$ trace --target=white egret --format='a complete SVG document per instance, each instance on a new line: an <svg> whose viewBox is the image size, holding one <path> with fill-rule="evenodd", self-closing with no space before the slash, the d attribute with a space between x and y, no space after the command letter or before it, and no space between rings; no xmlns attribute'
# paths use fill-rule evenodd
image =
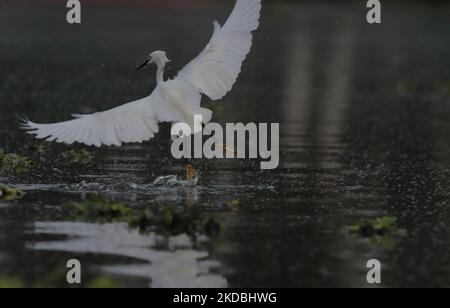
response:
<svg viewBox="0 0 450 308"><path fill-rule="evenodd" d="M184 180L177 176L176 175L162 176L156 179L153 183L154 185L159 186L180 186L178 185L187 186L196 186L199 180L199 176L198 173L191 164L187 164L185 168L186 174L186 180Z"/></svg>
<svg viewBox="0 0 450 308"><path fill-rule="evenodd" d="M175 78L170 80L164 80L164 69L169 60L164 51L156 51L150 54L148 58L138 69L143 68L150 64L155 64L157 68L157 85L152 94L146 98L117 107L108 111L85 115L73 115L74 119L69 121L51 124L39 124L25 120L22 127L35 137L51 142L70 144L79 143L91 146L120 146L125 143L140 143L152 139L159 129L158 122L186 123L192 127L198 127L203 125L194 125L194 115L201 115L205 124L211 120L213 112L200 106L202 95L206 95L213 100L218 100L224 97L233 87L241 70L242 64L251 49L252 41L252 32L258 28L261 8L261 0L237 0L234 9L225 24L221 26L218 22L214 22L214 32L207 46L197 57L181 70Z"/></svg>

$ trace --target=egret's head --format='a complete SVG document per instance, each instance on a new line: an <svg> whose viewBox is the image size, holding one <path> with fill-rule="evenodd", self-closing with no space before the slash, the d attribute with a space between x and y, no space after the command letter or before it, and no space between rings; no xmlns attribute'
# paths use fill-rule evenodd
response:
<svg viewBox="0 0 450 308"><path fill-rule="evenodd" d="M139 66L138 66L136 70L139 70L144 68L150 64L154 63L155 64L158 66L164 65L165 64L172 61L167 58L166 52L162 51L153 51L148 57L144 63Z"/></svg>

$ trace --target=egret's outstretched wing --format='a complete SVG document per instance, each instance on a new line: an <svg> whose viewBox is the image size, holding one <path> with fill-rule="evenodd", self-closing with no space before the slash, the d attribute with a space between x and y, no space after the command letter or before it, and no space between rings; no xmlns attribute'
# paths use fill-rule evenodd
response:
<svg viewBox="0 0 450 308"><path fill-rule="evenodd" d="M258 28L261 8L261 0L237 0L236 4L233 11L222 28L216 21L214 33L210 41L206 47L197 58L190 62L184 69L180 71L177 78L180 78L196 87L199 91L214 100L221 99L231 90L241 71L242 64L246 57L250 51L252 43L252 32Z"/></svg>
<svg viewBox="0 0 450 308"><path fill-rule="evenodd" d="M50 124L38 124L28 121L23 124L23 128L29 130L29 133L34 135L39 139L44 139L61 143L72 144L78 142L86 145L99 147L103 145L109 146L114 145L119 146L123 143L139 143L150 140L158 131L158 123L153 111L151 97L150 97L106 111L88 115L74 115L75 119L65 122Z"/></svg>

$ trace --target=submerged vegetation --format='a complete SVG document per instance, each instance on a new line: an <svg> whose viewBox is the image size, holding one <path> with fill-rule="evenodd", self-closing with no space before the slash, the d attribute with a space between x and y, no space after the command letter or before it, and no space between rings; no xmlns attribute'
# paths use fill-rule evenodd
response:
<svg viewBox="0 0 450 308"><path fill-rule="evenodd" d="M116 288L120 287L119 283L113 278L103 274L98 274L97 271L89 269L83 272L81 284L77 285L71 285L67 283L67 270L66 261L53 264L49 267L41 271L39 275L35 278L30 280L20 276L10 275L0 276L0 289L7 288L53 288L61 286L79 288Z"/></svg>
<svg viewBox="0 0 450 308"><path fill-rule="evenodd" d="M64 166L81 165L88 165L94 161L94 155L89 151L82 147L77 148L73 149L69 149L61 145L56 144L44 143L33 143L27 151L31 153L30 156L34 161L38 162L43 165L48 162L52 164L55 164Z"/></svg>
<svg viewBox="0 0 450 308"><path fill-rule="evenodd" d="M97 276L99 277L95 277L86 283L86 288L93 289L106 289L119 288L119 285L117 281L107 276Z"/></svg>
<svg viewBox="0 0 450 308"><path fill-rule="evenodd" d="M169 207L158 213L147 210L137 213L129 218L127 221L128 225L132 228L137 228L142 232L148 232L156 229L160 229L165 232L174 235L185 233L189 235L205 234L211 236L215 236L219 234L221 229L221 225L215 218L210 215L202 215L200 212L193 209L181 210L182 211Z"/></svg>

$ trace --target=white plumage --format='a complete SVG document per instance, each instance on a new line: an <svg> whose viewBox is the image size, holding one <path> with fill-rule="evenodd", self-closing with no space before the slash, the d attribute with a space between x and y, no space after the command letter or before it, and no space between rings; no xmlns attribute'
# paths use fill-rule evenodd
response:
<svg viewBox="0 0 450 308"><path fill-rule="evenodd" d="M252 41L252 32L258 28L261 8L261 0L238 0L230 16L222 27L215 21L213 36L204 50L180 72L175 79L164 81L164 72L165 64L170 61L167 57L165 52L159 51L153 52L141 68L152 62L157 65L157 86L151 95L140 100L123 105L108 111L85 115L74 115L74 120L52 124L38 124L28 121L23 124L23 128L38 138L53 142L72 144L77 142L90 146L114 145L119 146L125 143L140 143L152 139L158 131L158 122L187 123L193 127L194 115L202 115L205 124L211 120L212 114L210 110L200 107L202 93L213 100L218 100L222 98L231 90L241 71L242 64L251 49Z"/></svg>

